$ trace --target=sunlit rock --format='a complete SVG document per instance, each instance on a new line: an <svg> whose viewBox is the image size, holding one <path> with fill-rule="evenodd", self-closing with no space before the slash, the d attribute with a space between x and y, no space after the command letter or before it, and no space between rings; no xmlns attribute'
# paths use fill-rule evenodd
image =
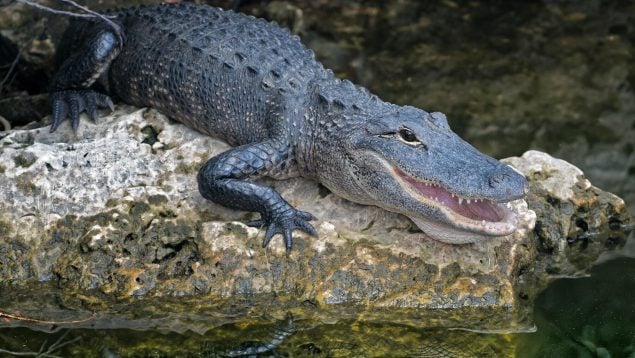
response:
<svg viewBox="0 0 635 358"><path fill-rule="evenodd" d="M321 307L350 306L356 311L366 308L471 309L511 313L534 294L535 282L544 283L549 274L573 274L584 271L605 250L623 245L623 236L614 224L629 221L621 199L593 187L578 168L533 150L520 157L505 160L530 178L532 191L527 200L514 202L521 223L516 234L475 244L449 245L428 238L407 218L378 208L350 203L314 182L303 179L270 182L292 205L317 215L318 240L296 232L293 253L288 257L279 237L266 249L261 246L263 231L245 226L244 222L259 215L231 210L204 200L197 191L196 172L207 159L227 149L227 145L170 120L155 111L124 106L95 123L85 119L75 134L66 123L52 135L45 126L14 130L0 138L1 171L0 184L0 280L17 286L34 281L53 281L71 292L97 292L105 298L177 296L197 296L225 298L285 296L296 302L310 302ZM463 313L462 320L483 319L482 314L467 318Z"/></svg>

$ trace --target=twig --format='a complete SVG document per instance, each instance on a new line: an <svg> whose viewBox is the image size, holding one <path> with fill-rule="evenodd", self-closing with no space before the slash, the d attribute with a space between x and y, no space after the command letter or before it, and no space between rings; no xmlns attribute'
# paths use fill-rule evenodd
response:
<svg viewBox="0 0 635 358"><path fill-rule="evenodd" d="M83 319L79 320L63 321L52 321L40 320L21 316L7 313L0 311L0 318L6 318L13 319L21 321L36 323L45 324L71 324L87 322L95 317L95 313L93 312L90 317Z"/></svg>
<svg viewBox="0 0 635 358"><path fill-rule="evenodd" d="M1 349L0 348L0 353L8 354L14 356L31 356L35 357L52 358L61 358L60 356L45 354L47 355L44 355L39 352L22 352L12 351Z"/></svg>
<svg viewBox="0 0 635 358"><path fill-rule="evenodd" d="M55 14L64 15L73 17L86 18L94 18L94 15L88 14L80 14L72 12L54 9L29 0L17 0L17 2L25 4L36 8L45 11Z"/></svg>
<svg viewBox="0 0 635 358"><path fill-rule="evenodd" d="M80 337L76 337L73 339L69 340L65 342L62 342L69 332L69 330L67 330L52 344L44 354L50 354L57 350L58 350L68 345L76 342L80 340L82 338Z"/></svg>
<svg viewBox="0 0 635 358"><path fill-rule="evenodd" d="M19 352L0 349L0 353L4 353L9 354L15 356L30 356L40 358L60 358L62 357L52 354L55 352L68 345L79 341L82 337L77 337L73 339L63 342L62 341L68 334L69 331L67 330L52 344L46 349L46 339L41 346L39 352Z"/></svg>
<svg viewBox="0 0 635 358"><path fill-rule="evenodd" d="M8 71L5 76L0 83L0 93L2 90L2 88L8 79L9 79L19 60L21 55L19 51L18 52L15 58L11 64Z"/></svg>
<svg viewBox="0 0 635 358"><path fill-rule="evenodd" d="M93 11L86 7L78 4L75 2L71 0L57 0L59 1L70 5L86 12L100 18L109 24L118 32L120 31L120 27L106 16L105 16L100 13Z"/></svg>
<svg viewBox="0 0 635 358"><path fill-rule="evenodd" d="M66 11L54 9L38 3L28 0L17 0L17 2L25 4L39 9L45 11L56 14L64 15L73 17L88 18L93 18L97 17L103 20L110 25L115 29L118 34L121 30L120 27L106 16L80 5L71 0L57 0L70 5L84 11L88 14L81 14L73 12Z"/></svg>
<svg viewBox="0 0 635 358"><path fill-rule="evenodd" d="M0 115L0 124L2 124L4 128L4 131L8 131L11 130L11 124L7 119Z"/></svg>

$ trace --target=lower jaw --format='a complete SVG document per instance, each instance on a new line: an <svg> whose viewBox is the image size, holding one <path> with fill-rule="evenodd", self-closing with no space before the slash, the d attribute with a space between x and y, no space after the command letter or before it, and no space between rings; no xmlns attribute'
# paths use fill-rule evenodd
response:
<svg viewBox="0 0 635 358"><path fill-rule="evenodd" d="M442 208L438 207L428 199L419 197L421 201L426 201L428 205L435 207L439 210L446 219L446 221L423 217L413 217L406 214L422 231L435 240L451 244L462 244L473 243L499 237L508 236L516 231L518 223L517 214L513 209L509 208L498 207L496 210L501 220L496 222L484 220L480 221L465 217L457 213L446 207Z"/></svg>
<svg viewBox="0 0 635 358"><path fill-rule="evenodd" d="M474 243L491 239L497 236L506 236L504 235L491 235L463 230L442 222L436 221L431 219L415 218L409 218L428 236L438 241L454 245Z"/></svg>

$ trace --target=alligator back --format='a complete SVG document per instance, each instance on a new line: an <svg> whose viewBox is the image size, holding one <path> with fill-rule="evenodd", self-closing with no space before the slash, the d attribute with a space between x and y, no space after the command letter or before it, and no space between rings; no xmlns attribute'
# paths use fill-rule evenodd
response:
<svg viewBox="0 0 635 358"><path fill-rule="evenodd" d="M295 102L304 97L309 82L325 70L315 59L313 52L302 45L298 37L272 23L241 14L206 6L182 4L177 6L158 5L116 12L117 20L123 24L126 37L124 48L111 65L108 77L108 90L126 102L139 106L151 106L197 130L224 139L231 145L253 142L271 135L272 128L280 125L286 103L291 99Z"/></svg>

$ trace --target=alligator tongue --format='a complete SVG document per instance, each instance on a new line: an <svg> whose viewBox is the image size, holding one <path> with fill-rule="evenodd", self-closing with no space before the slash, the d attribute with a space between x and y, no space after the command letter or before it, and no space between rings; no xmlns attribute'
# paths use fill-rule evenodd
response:
<svg viewBox="0 0 635 358"><path fill-rule="evenodd" d="M428 198L441 203L455 212L470 219L479 221L483 220L493 222L498 222L502 220L495 208L496 203L486 200L477 202L472 201L469 205L465 199L460 205L458 197L452 196L450 192L439 186L431 185L427 185L414 179L397 169L397 173L411 184L423 195Z"/></svg>
<svg viewBox="0 0 635 358"><path fill-rule="evenodd" d="M458 204L458 199L456 205L457 206L448 205L456 212L462 215L475 220L484 220L492 222L497 222L501 220L501 219L494 208L495 204L487 200L476 203L464 204Z"/></svg>

